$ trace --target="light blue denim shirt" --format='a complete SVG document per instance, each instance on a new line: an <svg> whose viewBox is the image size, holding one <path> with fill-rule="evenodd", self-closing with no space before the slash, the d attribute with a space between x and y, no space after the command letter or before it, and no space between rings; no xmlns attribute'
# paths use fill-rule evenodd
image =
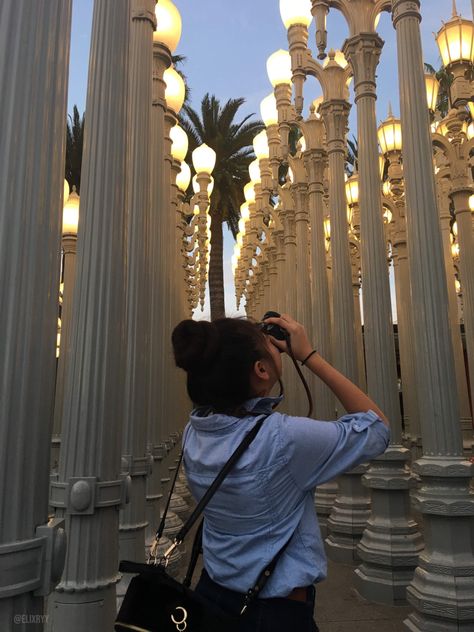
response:
<svg viewBox="0 0 474 632"><path fill-rule="evenodd" d="M389 443L389 430L374 412L349 414L334 422L329 422L291 416L274 411L264 422L257 436L226 478L204 511L203 551L204 565L211 578L222 586L244 593L253 585L262 570L293 535L262 593L261 597L284 597L297 587L320 581L326 577L327 564L314 504L314 490L316 486L331 480L340 474L383 453ZM183 437L185 470L194 499L200 499L245 435L260 418L256 413L267 414L279 399L267 397L248 400L244 408L253 414L240 418L215 413L204 417L198 409L193 411Z"/></svg>

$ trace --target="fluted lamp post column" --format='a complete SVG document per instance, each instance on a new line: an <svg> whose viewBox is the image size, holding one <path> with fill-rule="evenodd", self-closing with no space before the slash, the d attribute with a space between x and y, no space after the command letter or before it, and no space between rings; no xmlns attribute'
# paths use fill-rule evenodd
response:
<svg viewBox="0 0 474 632"><path fill-rule="evenodd" d="M148 449L153 459L152 474L147 478L146 497L146 515L148 525L146 531L146 543L147 549L152 544L160 518L160 500L162 496L161 482L162 474L161 464L166 453L164 420L162 411L163 375L162 331L164 303L163 299L164 277L162 268L163 246L163 216L166 212L166 192L164 158L164 120L166 108L164 73L171 63L171 55L179 43L181 32L181 18L174 4L169 0L161 0L156 6L157 27L153 35L152 100L150 144L151 158L151 211L149 232L151 301L150 328L150 366L148 384L148 416L147 427ZM163 547L168 546L168 540L164 539Z"/></svg>
<svg viewBox="0 0 474 632"><path fill-rule="evenodd" d="M312 282L311 291L312 302L311 307L313 339L323 357L331 362L332 350L329 291L326 264L326 238L324 226L324 171L327 160L327 153L324 148L324 124L313 103L310 108L310 117L301 123L306 143L306 148L303 157L308 180L308 201L309 223L311 231L310 250ZM337 482L332 481L318 487L315 496L315 504L322 536L327 537L327 521L337 493ZM331 420L335 419L335 403L334 396L321 380L315 380L314 385L315 415L316 419Z"/></svg>
<svg viewBox="0 0 474 632"><path fill-rule="evenodd" d="M358 383L358 369L355 333L351 267L349 249L344 182L344 167L346 150L345 139L350 108L348 84L350 71L342 52L331 50L323 67L314 60L307 45L309 25L312 19L312 7L308 2L294 3L289 0L280 0L280 12L284 23L288 30L288 36L293 84L295 91L295 110L297 118L301 115L303 104L303 93L304 75L314 76L322 86L324 98L319 110L325 124L329 169L329 191L332 235L331 239L333 286L333 332L335 365L351 380ZM362 485L360 476L367 468L362 465L341 477L339 494L328 522L330 534L327 540L329 554L333 559L352 562L356 556L356 547L368 518L370 502L368 492Z"/></svg>
<svg viewBox="0 0 474 632"><path fill-rule="evenodd" d="M149 138L151 129L153 31L156 25L155 0L131 0L131 23L129 68L130 78L130 164L128 178L127 257L126 369L123 395L124 423L122 443L122 475L130 477L129 501L120 514L119 538L120 558L140 562L145 561L146 492L146 480L151 468L150 456L147 452L147 439L149 354L148 356L151 307L150 301L151 285L150 251L148 238L151 216L151 170ZM129 579L125 575L116 590L119 595L124 594Z"/></svg>
<svg viewBox="0 0 474 632"><path fill-rule="evenodd" d="M383 156L389 161L388 172L388 178L383 185L394 202L392 238L392 251L394 267L400 364L405 422L405 436L414 457L418 457L421 453L421 434L419 417L418 396L416 384L415 362L412 351L414 343L413 316L410 277L407 248L405 194L403 183L403 173L401 161L401 125L400 120L390 116L381 126L390 129L390 141L386 148L390 150Z"/></svg>
<svg viewBox="0 0 474 632"><path fill-rule="evenodd" d="M52 629L83 632L85 627L92 632L112 629L116 614L116 584L120 577L118 570L119 508L126 502L127 488L120 472L123 413L123 400L126 350L125 315L126 306L125 229L128 217L127 208L129 46L131 7L129 0L117 0L113 3L97 0L94 7L87 103L87 114L81 184L81 229L78 240L77 267L71 334L71 361L67 371L64 397L62 439L58 480L51 483L50 504L66 517L68 544L65 568L51 604Z"/></svg>
<svg viewBox="0 0 474 632"><path fill-rule="evenodd" d="M48 522L48 492L50 465L51 422L53 413L61 236L61 215L64 175L66 103L71 15L71 0L55 0L34 3L3 0L0 10L0 128L0 292L2 304L0 311L0 433L1 458L0 493L0 629L22 632L43 630L44 598L59 579L64 561L65 540L63 526L58 521ZM38 623L31 624L36 615Z"/></svg>
<svg viewBox="0 0 474 632"><path fill-rule="evenodd" d="M392 19L397 35L397 43L401 114L404 149L403 158L407 206L407 234L414 314L416 371L420 405L423 455L412 467L420 477L420 484L413 496L416 509L422 512L425 522L426 547L419 557L419 564L407 592L408 599L415 610L404 623L411 631L432 630L447 632L474 627L474 592L471 587L474 570L473 529L474 499L469 487L474 465L464 459L459 422L459 410L456 393L454 358L449 329L448 300L432 161L432 150L424 80L420 28L420 0L392 0Z"/></svg>
<svg viewBox="0 0 474 632"><path fill-rule="evenodd" d="M358 591L366 597L390 604L404 603L406 587L412 577L423 544L415 522L410 518L409 491L416 484L408 468L410 451L402 445L402 427L398 389L387 258L380 190L377 133L375 114L375 70L383 41L374 33L365 33L347 39L344 48L350 59L354 71L359 135L359 180L360 242L364 315L364 336L368 391L390 419L391 431L391 442L385 453L373 461L362 481L371 489L372 508L369 523L357 548L363 564L356 570ZM387 124L378 131L384 155L393 149L390 145L394 140L398 129Z"/></svg>

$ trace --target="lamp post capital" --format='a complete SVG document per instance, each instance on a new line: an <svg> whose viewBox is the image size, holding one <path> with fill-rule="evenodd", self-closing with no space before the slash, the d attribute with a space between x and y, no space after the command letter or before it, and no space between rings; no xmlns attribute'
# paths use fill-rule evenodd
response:
<svg viewBox="0 0 474 632"><path fill-rule="evenodd" d="M376 99L376 70L384 43L381 37L376 33L362 33L349 38L344 42L342 50L345 56L350 62L354 76L355 102L366 95Z"/></svg>

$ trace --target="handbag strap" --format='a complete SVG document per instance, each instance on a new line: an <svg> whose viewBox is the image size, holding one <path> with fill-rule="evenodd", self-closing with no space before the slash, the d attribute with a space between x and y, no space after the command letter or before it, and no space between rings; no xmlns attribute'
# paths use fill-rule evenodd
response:
<svg viewBox="0 0 474 632"><path fill-rule="evenodd" d="M211 485L207 490L197 505L188 519L174 539L172 544L164 554L165 561L167 560L176 547L180 545L203 511L206 506L240 457L250 444L254 440L265 420L271 413L267 413L255 425L245 436L221 470ZM176 480L183 456L183 449L180 455L178 464L159 528L156 535L156 542L160 538L163 532L166 516Z"/></svg>

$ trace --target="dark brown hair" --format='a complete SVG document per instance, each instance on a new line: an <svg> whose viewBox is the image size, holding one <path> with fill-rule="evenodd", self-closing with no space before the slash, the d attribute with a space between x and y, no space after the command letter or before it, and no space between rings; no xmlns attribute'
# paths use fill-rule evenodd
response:
<svg viewBox="0 0 474 632"><path fill-rule="evenodd" d="M176 365L187 372L187 388L189 396L195 405L211 407L216 413L239 414L242 404L255 394L251 392L250 375L255 362L261 358L271 359L271 355L266 347L265 336L255 323L245 319L229 318L221 318L212 322L204 321L184 320L177 325L172 334L172 341Z"/></svg>

